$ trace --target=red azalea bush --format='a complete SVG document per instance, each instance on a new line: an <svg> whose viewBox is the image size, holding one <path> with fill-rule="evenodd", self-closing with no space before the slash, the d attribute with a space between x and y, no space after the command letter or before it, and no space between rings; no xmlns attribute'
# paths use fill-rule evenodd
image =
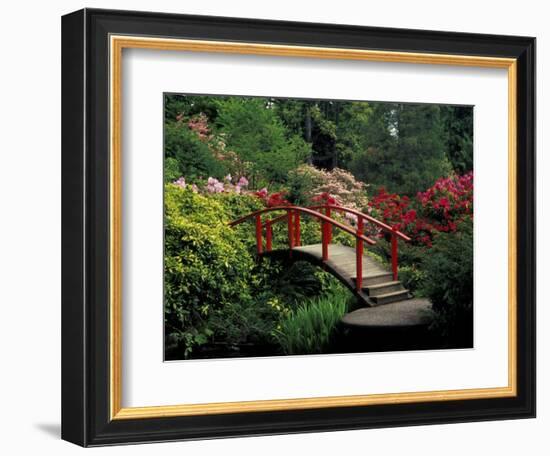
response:
<svg viewBox="0 0 550 456"><path fill-rule="evenodd" d="M311 198L311 199L313 203L317 203L321 205L336 205L336 206L340 205L339 202L336 197L327 192L323 192L319 194Z"/></svg>
<svg viewBox="0 0 550 456"><path fill-rule="evenodd" d="M411 237L415 243L430 246L432 235L432 226L428 221L419 216L417 210L412 207L413 203L408 196L401 196L395 193L389 193L382 187L378 193L368 204L372 209L372 215L376 218L383 221L387 224L405 233ZM378 234L385 235L382 231Z"/></svg>
<svg viewBox="0 0 550 456"><path fill-rule="evenodd" d="M290 204L288 200L285 199L285 195L286 193L282 191L269 194L268 190L265 187L260 190L253 193L262 200L266 207L270 207L285 206Z"/></svg>
<svg viewBox="0 0 550 456"><path fill-rule="evenodd" d="M465 219L473 217L473 171L461 176L453 175L449 177L438 179L434 185L426 191L418 193L417 197L422 207L424 215L434 221L434 229L441 232L456 232L457 224Z"/></svg>
<svg viewBox="0 0 550 456"><path fill-rule="evenodd" d="M375 217L394 227L410 236L416 244L431 246L434 232L456 232L458 223L473 216L473 172L460 176L455 175L438 179L435 184L424 192L419 192L416 201L412 201L410 198L393 193L388 193L385 189L381 188L378 193L369 203Z"/></svg>

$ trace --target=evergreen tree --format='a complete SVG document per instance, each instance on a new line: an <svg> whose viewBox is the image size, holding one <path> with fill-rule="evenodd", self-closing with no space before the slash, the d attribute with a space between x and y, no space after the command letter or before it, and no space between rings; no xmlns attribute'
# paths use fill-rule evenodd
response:
<svg viewBox="0 0 550 456"><path fill-rule="evenodd" d="M223 134L226 141L226 147L236 152L243 161L249 162L253 171L252 179L256 181L279 182L285 182L289 170L304 162L309 153L309 148L302 138L288 131L282 121L276 114L272 100L260 98L228 97L218 100L218 115L216 121L219 132Z"/></svg>
<svg viewBox="0 0 550 456"><path fill-rule="evenodd" d="M444 132L438 105L399 104L381 103L375 105L370 125L366 128L365 148L352 159L350 166L356 177L370 184L373 188L384 187L390 191L414 196L420 189L430 187L436 179L447 174L452 170L445 151Z"/></svg>
<svg viewBox="0 0 550 456"><path fill-rule="evenodd" d="M445 141L448 157L454 170L459 174L463 174L473 169L473 108L465 106L440 106L446 136Z"/></svg>

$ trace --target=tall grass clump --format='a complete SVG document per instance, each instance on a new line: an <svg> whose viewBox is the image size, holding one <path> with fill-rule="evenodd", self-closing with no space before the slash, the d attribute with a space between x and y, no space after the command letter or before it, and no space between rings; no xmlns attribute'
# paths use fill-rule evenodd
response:
<svg viewBox="0 0 550 456"><path fill-rule="evenodd" d="M289 316L280 323L279 327L275 332L275 337L283 352L288 355L324 353L328 347L337 325L343 315L347 312L350 295L349 291L338 285L330 288L327 294L307 301L291 312Z"/></svg>

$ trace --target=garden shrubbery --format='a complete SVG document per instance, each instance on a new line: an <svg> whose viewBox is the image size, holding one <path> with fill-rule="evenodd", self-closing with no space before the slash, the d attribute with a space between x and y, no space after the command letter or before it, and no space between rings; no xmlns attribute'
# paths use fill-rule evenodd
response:
<svg viewBox="0 0 550 456"><path fill-rule="evenodd" d="M166 184L165 189L165 318L167 358L214 356L222 347L226 356L237 356L242 352L268 346L275 352L284 350L281 337L275 337L275 330L297 311L300 304L325 295L334 285L334 279L308 263L301 262L293 264L267 259L257 262L255 255L255 241L252 227L246 223L233 228L229 227L228 221L263 207L257 196L232 192L211 193L207 196L198 192L194 187L179 180L177 184ZM320 228L311 222L311 230ZM286 238L279 241L286 246Z"/></svg>
<svg viewBox="0 0 550 456"><path fill-rule="evenodd" d="M236 345L248 337L260 317L261 309L249 309L253 304L249 281L254 265L253 257L238 237L238 233L227 225L228 217L223 206L220 202L195 193L189 189L183 189L168 183L165 194L165 319L167 343L168 347L181 350L186 358L198 347L220 336L230 345Z"/></svg>
<svg viewBox="0 0 550 456"><path fill-rule="evenodd" d="M459 224L455 233L440 233L436 235L432 246L422 265L425 275L422 285L422 291L431 301L435 317L433 329L441 335L446 345L454 347L473 347L473 225L470 219Z"/></svg>

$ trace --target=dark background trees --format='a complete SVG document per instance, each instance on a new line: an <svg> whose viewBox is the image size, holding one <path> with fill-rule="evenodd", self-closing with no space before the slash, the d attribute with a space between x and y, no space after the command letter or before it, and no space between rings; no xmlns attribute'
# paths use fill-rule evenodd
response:
<svg viewBox="0 0 550 456"><path fill-rule="evenodd" d="M239 169L255 182L270 185L286 183L288 171L303 163L309 163L319 168L330 170L337 167L351 171L357 179L364 181L374 190L384 186L388 191L411 196L433 184L436 179L454 172L462 174L473 169L473 108L465 106L401 103L213 96L190 96L167 94L165 98L165 133L167 180L174 178L177 173L191 177L206 177L210 175L219 178L233 169L224 154L231 152L240 163ZM202 136L197 136L197 120L200 116L204 124Z"/></svg>

